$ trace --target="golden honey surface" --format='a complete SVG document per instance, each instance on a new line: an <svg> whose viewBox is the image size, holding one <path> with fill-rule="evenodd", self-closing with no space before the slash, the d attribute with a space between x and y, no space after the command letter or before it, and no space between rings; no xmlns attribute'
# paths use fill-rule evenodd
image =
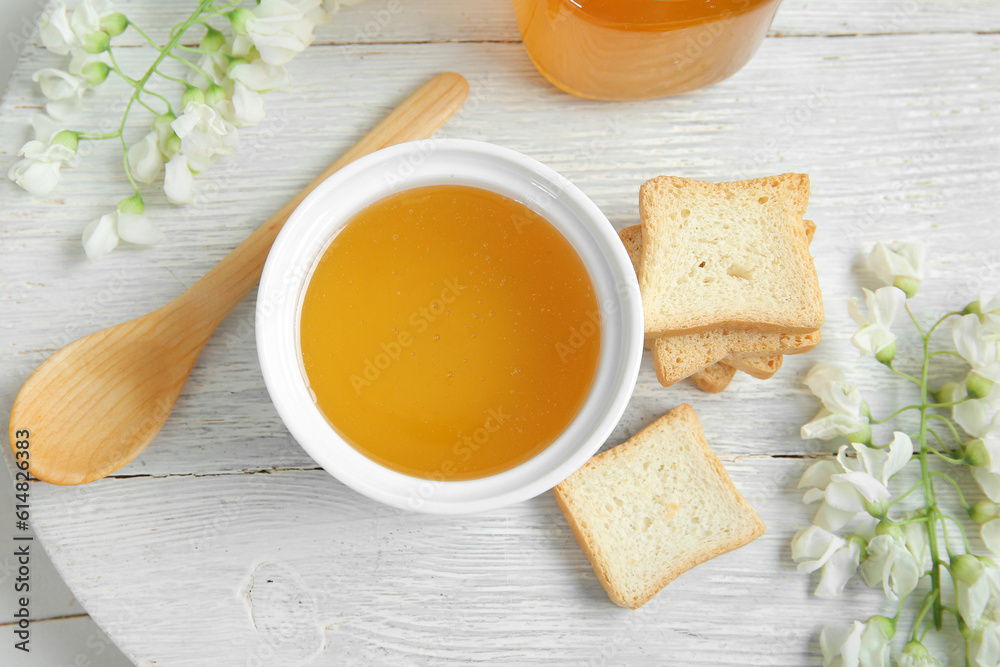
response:
<svg viewBox="0 0 1000 667"><path fill-rule="evenodd" d="M522 204L493 192L465 186L441 185L407 190L370 205L349 221L327 247L314 270L302 299L300 341L304 372L319 408L339 434L366 456L394 470L419 477L453 480L479 478L514 467L540 452L563 432L582 406L595 378L601 342L600 314L593 284L578 253L554 226Z"/></svg>

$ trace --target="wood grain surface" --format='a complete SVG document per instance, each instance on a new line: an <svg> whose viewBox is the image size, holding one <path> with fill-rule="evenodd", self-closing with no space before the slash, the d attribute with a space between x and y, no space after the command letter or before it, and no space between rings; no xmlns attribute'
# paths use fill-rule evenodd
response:
<svg viewBox="0 0 1000 667"><path fill-rule="evenodd" d="M145 201L169 238L155 249L120 248L101 262L85 261L78 239L84 225L128 193L114 145L97 145L79 169L67 170L54 195L39 199L0 181L0 404L5 416L22 381L46 356L72 339L149 311L181 293L424 80L439 71L456 70L470 80L470 101L441 135L486 140L525 152L563 173L596 201L618 230L638 220L638 185L659 173L722 180L790 171L810 173L813 192L808 216L819 225L813 247L828 315L822 344L811 354L785 357L783 369L766 382L739 375L723 394L705 395L686 382L665 390L657 384L647 353L631 404L607 446L616 444L682 401L696 406L710 443L769 528L765 538L685 574L638 613L620 609L608 602L549 494L507 509L459 519L402 514L354 494L327 475L292 440L274 412L260 376L253 336L253 295L241 302L209 341L164 429L142 456L107 479L75 489L33 484L34 525L61 574L93 617L138 665L422 665L455 663L642 665L817 665L821 624L889 610L880 594L855 583L839 601L811 597L816 578L794 572L789 538L811 518L794 486L810 459L830 451L822 443L801 441L797 431L819 408L800 383L807 369L820 359L841 363L879 414L913 396L912 390L858 359L845 300L874 282L860 261L877 239L919 240L930 246L930 275L913 306L929 319L1000 283L1000 236L996 200L1000 166L1000 8L993 0L786 1L762 50L740 74L714 87L672 99L620 104L582 101L557 92L534 70L520 45L509 2L369 1L318 29L318 42L290 64L295 88L268 95L269 120L243 132L240 153L199 178L197 203L178 209L151 189ZM29 134L28 119L44 103L30 74L61 60L32 42L25 51L0 106L0 162L7 166ZM181 6L138 0L123 4L129 16L160 29L181 19ZM125 93L110 83L92 97L81 120L91 125ZM151 51L138 45L120 54L123 68L139 69ZM903 336L898 363L905 369L917 362L913 336ZM148 119L137 118L133 132L138 140Z"/></svg>

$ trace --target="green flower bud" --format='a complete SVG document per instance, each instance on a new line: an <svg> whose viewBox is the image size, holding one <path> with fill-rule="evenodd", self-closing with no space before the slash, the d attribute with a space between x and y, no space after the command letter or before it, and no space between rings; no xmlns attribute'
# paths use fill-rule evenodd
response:
<svg viewBox="0 0 1000 667"><path fill-rule="evenodd" d="M205 103L210 106L214 106L220 101L226 99L226 92L222 87L216 84L211 84L204 93Z"/></svg>
<svg viewBox="0 0 1000 667"><path fill-rule="evenodd" d="M157 116L152 123L152 128L157 131L165 131L176 118L174 114L168 111L168 112Z"/></svg>
<svg viewBox="0 0 1000 667"><path fill-rule="evenodd" d="M854 543L858 545L860 550L860 560L864 561L867 557L867 540L862 537L858 535L851 535L846 538L848 543Z"/></svg>
<svg viewBox="0 0 1000 667"><path fill-rule="evenodd" d="M209 27L205 35L200 42L200 48L204 51L213 53L219 51L224 47L226 40L225 35L220 31L213 28Z"/></svg>
<svg viewBox="0 0 1000 667"><path fill-rule="evenodd" d="M144 203L140 195L137 192L134 196L126 198L118 202L117 207L118 212L130 214L142 214L144 211Z"/></svg>
<svg viewBox="0 0 1000 667"><path fill-rule="evenodd" d="M181 98L181 105L183 109L188 103L193 102L204 104L205 102L205 93L200 89L193 86L188 86Z"/></svg>
<svg viewBox="0 0 1000 667"><path fill-rule="evenodd" d="M936 403L947 403L954 402L958 395L959 383L955 382L947 382L936 391L938 392L931 392Z"/></svg>
<svg viewBox="0 0 1000 667"><path fill-rule="evenodd" d="M963 554L953 558L949 567L951 572L955 578L967 584L971 584L975 583L981 574L984 568L983 563L977 558L969 554Z"/></svg>
<svg viewBox="0 0 1000 667"><path fill-rule="evenodd" d="M893 639L896 630L895 621L886 617L879 615L869 618L867 623L878 626L884 631L886 638Z"/></svg>
<svg viewBox="0 0 1000 667"><path fill-rule="evenodd" d="M914 640L906 644L902 652L903 655L913 656L918 659L929 660L931 659L931 655L924 645L918 641Z"/></svg>
<svg viewBox="0 0 1000 667"><path fill-rule="evenodd" d="M871 426L866 423L861 429L853 433L847 435L846 437L849 442L863 444L867 446L871 445L873 436Z"/></svg>
<svg viewBox="0 0 1000 667"><path fill-rule="evenodd" d="M230 75L234 67L243 64L249 64L250 61L244 58L230 57L227 66L227 76Z"/></svg>
<svg viewBox="0 0 1000 667"><path fill-rule="evenodd" d="M996 518L1000 512L1000 506L993 502L987 499L983 499L974 504L969 511L970 518L976 523L982 525Z"/></svg>
<svg viewBox="0 0 1000 667"><path fill-rule="evenodd" d="M905 293L907 298L911 298L916 295L921 281L915 278L902 276L899 276L894 279L893 285L901 290Z"/></svg>
<svg viewBox="0 0 1000 667"><path fill-rule="evenodd" d="M903 539L904 535L902 527L890 521L881 521L876 528L876 535L882 536L887 535L899 539Z"/></svg>
<svg viewBox="0 0 1000 667"><path fill-rule="evenodd" d="M895 340L892 343L877 353L876 354L876 360L883 364L891 367L892 362L897 352L897 346Z"/></svg>
<svg viewBox="0 0 1000 667"><path fill-rule="evenodd" d="M966 382L966 388L969 396L976 399L988 396L992 390L994 385L993 381L980 375L973 371L969 376Z"/></svg>
<svg viewBox="0 0 1000 667"><path fill-rule="evenodd" d="M989 466L991 463L991 458L989 452L984 443L981 439L976 439L964 443L964 456L963 461L970 466L979 467Z"/></svg>
<svg viewBox="0 0 1000 667"><path fill-rule="evenodd" d="M92 85L98 85L104 82L111 70L110 66L103 62L95 61L84 66L81 71L81 75L86 81Z"/></svg>
<svg viewBox="0 0 1000 667"><path fill-rule="evenodd" d="M251 10L244 8L237 8L225 15L229 18L229 19L234 32L239 35L247 35L246 22L249 18L255 18L255 16Z"/></svg>
<svg viewBox="0 0 1000 667"><path fill-rule="evenodd" d="M50 141L50 145L61 145L67 147L75 153L78 147L78 142L79 132L68 130L62 130L55 135Z"/></svg>
<svg viewBox="0 0 1000 667"><path fill-rule="evenodd" d="M880 519L885 519L885 512L883 507L879 504L873 503L869 501L864 502L866 512L873 517Z"/></svg>
<svg viewBox="0 0 1000 667"><path fill-rule="evenodd" d="M86 36L83 41L83 47L86 52L93 54L101 53L107 50L110 45L110 39L107 33L101 31L97 31Z"/></svg>
<svg viewBox="0 0 1000 667"><path fill-rule="evenodd" d="M167 139L165 143L166 155L169 157L178 153L181 148L181 139L173 132Z"/></svg>
<svg viewBox="0 0 1000 667"><path fill-rule="evenodd" d="M107 34L113 37L121 34L127 27L129 22L126 16L119 12L115 12L106 16L100 20L100 28Z"/></svg>

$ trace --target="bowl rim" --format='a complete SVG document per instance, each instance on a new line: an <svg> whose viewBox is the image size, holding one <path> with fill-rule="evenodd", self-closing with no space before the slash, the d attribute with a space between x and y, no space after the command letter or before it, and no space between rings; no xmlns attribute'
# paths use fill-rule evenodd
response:
<svg viewBox="0 0 1000 667"><path fill-rule="evenodd" d="M625 411L637 379L643 346L641 298L633 265L609 220L581 190L548 166L514 150L479 141L464 139L430 139L403 143L371 153L347 165L320 183L292 212L270 249L262 274L255 311L258 357L267 390L282 421L302 448L333 477L365 496L398 508L433 514L462 514L488 510L523 501L547 491L585 464L603 445ZM560 437L528 461L500 473L470 480L442 481L397 473L364 456L337 433L313 402L303 373L298 345L298 327L302 297L318 259L337 232L360 209L391 194L431 183L470 184L511 196L547 219L568 239L583 261L598 293L602 322L602 348L594 381L583 406ZM373 182L380 173L382 183Z"/></svg>

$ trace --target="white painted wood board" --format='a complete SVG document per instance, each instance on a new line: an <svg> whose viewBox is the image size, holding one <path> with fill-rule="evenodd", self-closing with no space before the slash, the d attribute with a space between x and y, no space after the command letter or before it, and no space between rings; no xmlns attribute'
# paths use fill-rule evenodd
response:
<svg viewBox="0 0 1000 667"><path fill-rule="evenodd" d="M564 173L594 199L618 229L637 220L637 185L660 172L720 180L785 171L808 171L814 185L809 214L820 226L813 246L828 311L823 344L811 355L787 358L778 376L764 383L742 376L721 396L657 385L647 357L629 409L608 444L616 444L681 401L696 405L711 443L770 528L762 541L699 568L672 585L653 608L632 615L608 603L548 495L506 510L457 520L401 515L360 498L317 469L278 421L261 381L252 335L253 298L239 305L205 350L167 426L150 449L112 478L74 490L35 484L36 524L57 566L85 607L132 659L167 664L247 664L271 634L253 626L241 590L257 563L285 578L272 590L253 577L263 613L284 615L299 641L281 643L271 664L435 664L445 660L625 664L803 664L817 662L815 638L822 621L851 616L850 604L880 611L877 594L859 590L834 603L809 597L810 578L793 572L787 541L808 516L793 488L806 462L792 458L821 450L796 434L819 406L801 388L802 375L814 361L831 360L848 365L877 410L911 395L900 381L875 397L886 377L856 363L845 299L872 283L858 260L877 239L917 239L931 245L931 275L914 307L930 316L1000 282L1000 239L995 189L1000 172L1000 22L996 2L921 2L905 21L887 22L893 3L785 2L774 30L795 38L770 38L744 72L714 88L671 99L618 105L583 101L558 93L533 70L522 49L506 1L471 3L456 14L447 2L403 3L405 10L367 43L353 45L348 19L380 8L375 0L321 29L319 41L291 64L296 88L267 97L273 119L244 134L244 152L200 181L214 191L198 206L174 210L153 192L146 200L169 234L166 244L150 250L121 249L99 264L82 260L78 238L83 226L127 193L112 146L100 147L47 198L35 199L3 180L0 187L0 389L6 413L22 380L47 354L73 338L145 312L181 292L419 83L440 70L455 69L470 78L473 98L441 136L476 138L519 149ZM27 135L27 121L42 101L29 75L58 58L29 45L0 105L0 162L7 164ZM160 19L165 3L135 2L135 15ZM137 47L121 55L124 67L140 67L150 49ZM266 592L301 592L305 613ZM114 104L124 90L110 86L95 99ZM313 640L326 650L311 657L294 653ZM913 363L912 352L901 345L900 364Z"/></svg>

